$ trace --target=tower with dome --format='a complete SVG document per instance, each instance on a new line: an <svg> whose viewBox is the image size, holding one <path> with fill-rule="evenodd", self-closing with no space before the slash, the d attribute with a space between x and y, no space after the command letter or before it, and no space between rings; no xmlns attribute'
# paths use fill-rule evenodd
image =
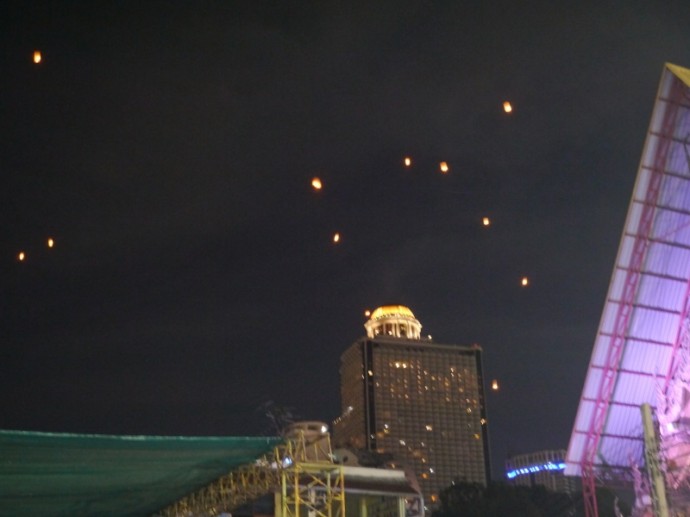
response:
<svg viewBox="0 0 690 517"><path fill-rule="evenodd" d="M433 506L438 500L440 491L457 481L486 484L490 478L487 422L481 362L482 348L477 345L441 344L421 335L422 325L409 308L402 305L387 305L375 309L364 324L366 335L357 340L342 353L340 366L342 415L334 422L334 439L337 445L376 452L396 465L408 468L417 475L427 506Z"/></svg>

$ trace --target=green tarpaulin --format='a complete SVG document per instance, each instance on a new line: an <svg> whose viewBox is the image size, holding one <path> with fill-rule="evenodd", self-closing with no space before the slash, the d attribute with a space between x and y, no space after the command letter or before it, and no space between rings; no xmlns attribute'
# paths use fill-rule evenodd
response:
<svg viewBox="0 0 690 517"><path fill-rule="evenodd" d="M188 494L208 484L242 464L250 463L272 448L281 439L272 437L167 437L61 434L0 430L0 516L106 516L140 516L152 514Z"/></svg>

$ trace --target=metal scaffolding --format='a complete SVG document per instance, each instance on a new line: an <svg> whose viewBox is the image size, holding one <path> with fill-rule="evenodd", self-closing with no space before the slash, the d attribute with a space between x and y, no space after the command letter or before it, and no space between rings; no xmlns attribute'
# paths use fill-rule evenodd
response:
<svg viewBox="0 0 690 517"><path fill-rule="evenodd" d="M281 517L301 517L305 515L312 517L345 517L345 491L343 470L341 466L333 465L327 467L322 463L298 463L288 470L284 470L281 476Z"/></svg>
<svg viewBox="0 0 690 517"><path fill-rule="evenodd" d="M157 514L162 517L207 517L216 516L271 493L281 493L280 513L282 517L345 517L345 497L343 467L334 463L329 435L309 444L301 432L296 438L288 440L275 448L273 452L220 478L211 484L169 506Z"/></svg>

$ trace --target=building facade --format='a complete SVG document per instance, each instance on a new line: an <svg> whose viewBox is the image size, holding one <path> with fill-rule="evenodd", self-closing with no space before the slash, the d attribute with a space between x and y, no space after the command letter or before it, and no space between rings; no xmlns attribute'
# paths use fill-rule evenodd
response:
<svg viewBox="0 0 690 517"><path fill-rule="evenodd" d="M531 486L542 485L552 491L566 493L572 495L580 490L579 478L564 476L566 450L546 450L513 456L506 461L506 477L511 484L521 486Z"/></svg>
<svg viewBox="0 0 690 517"><path fill-rule="evenodd" d="M487 483L490 478L487 422L485 409L480 347L439 344L421 336L421 324L406 306L386 306L375 310L365 325L367 336L356 341L341 356L341 394L342 414L334 423L334 438L337 445L374 451L390 457L392 461L413 470L417 477L427 505L437 503L440 491L457 481Z"/></svg>

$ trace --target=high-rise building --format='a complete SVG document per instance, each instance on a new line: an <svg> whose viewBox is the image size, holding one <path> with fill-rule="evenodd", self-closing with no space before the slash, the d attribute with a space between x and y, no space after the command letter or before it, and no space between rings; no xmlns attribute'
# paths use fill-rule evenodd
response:
<svg viewBox="0 0 690 517"><path fill-rule="evenodd" d="M365 324L367 335L353 343L341 356L341 396L342 414L334 423L334 439L338 445L370 450L390 457L392 462L411 468L417 475L426 504L437 503L440 491L457 481L487 483L490 477L488 437L481 362L481 349L478 345L466 346L436 343L421 334L421 325L408 307L396 305L377 308Z"/></svg>
<svg viewBox="0 0 690 517"><path fill-rule="evenodd" d="M564 476L566 450L544 450L532 453L513 456L506 461L506 477L512 485L531 486L542 485L552 491L566 493L572 495L581 489L578 482L580 478Z"/></svg>

